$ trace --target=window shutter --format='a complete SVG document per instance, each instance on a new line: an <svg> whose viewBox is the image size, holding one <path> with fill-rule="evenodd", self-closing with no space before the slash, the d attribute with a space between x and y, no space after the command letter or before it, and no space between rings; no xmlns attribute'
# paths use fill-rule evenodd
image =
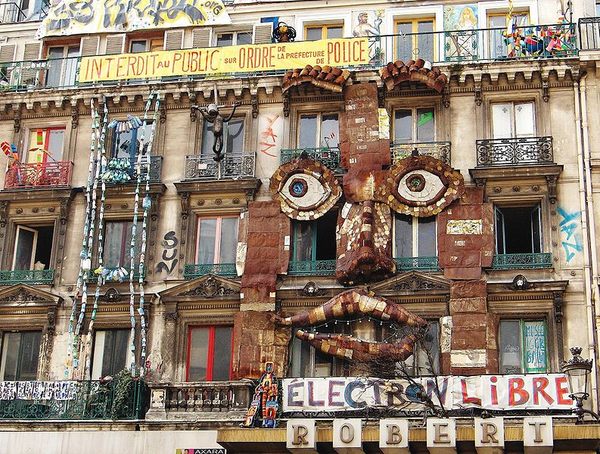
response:
<svg viewBox="0 0 600 454"><path fill-rule="evenodd" d="M113 35L107 36L106 41L106 49L105 54L109 55L110 54L118 54L124 52L125 38L125 34L121 34L117 35Z"/></svg>
<svg viewBox="0 0 600 454"><path fill-rule="evenodd" d="M211 34L212 30L209 28L196 28L192 30L192 48L203 48L211 46Z"/></svg>
<svg viewBox="0 0 600 454"><path fill-rule="evenodd" d="M12 44L8 45L4 45L0 46L0 63L6 63L13 62L15 59L15 54L16 46L15 44Z"/></svg>
<svg viewBox="0 0 600 454"><path fill-rule="evenodd" d="M262 24L258 24L254 25L253 42L255 44L270 44L272 41L272 34L273 28L272 23L266 23Z"/></svg>
<svg viewBox="0 0 600 454"><path fill-rule="evenodd" d="M98 50L99 38L98 36L92 36L88 37L82 37L80 46L81 52L81 56L94 56L98 54Z"/></svg>
<svg viewBox="0 0 600 454"><path fill-rule="evenodd" d="M36 86L40 83L40 78L43 74L43 71L38 69L22 69L20 76L20 81L17 83L29 86ZM26 43L24 46L24 53L23 60L26 61L39 60L41 52L41 43L34 42L36 43ZM18 71L12 74L20 75ZM13 83L12 78L14 76L11 76L11 83Z"/></svg>
<svg viewBox="0 0 600 454"><path fill-rule="evenodd" d="M504 217L503 214L499 208L495 207L495 212L496 234L496 254L506 254L506 249Z"/></svg>
<svg viewBox="0 0 600 454"><path fill-rule="evenodd" d="M24 55L23 60L26 61L34 60L38 60L40 59L41 47L41 43L36 42L34 43L26 43L24 47Z"/></svg>
<svg viewBox="0 0 600 454"><path fill-rule="evenodd" d="M164 50L178 50L182 48L183 39L184 31L183 29L179 30L166 30L164 36Z"/></svg>

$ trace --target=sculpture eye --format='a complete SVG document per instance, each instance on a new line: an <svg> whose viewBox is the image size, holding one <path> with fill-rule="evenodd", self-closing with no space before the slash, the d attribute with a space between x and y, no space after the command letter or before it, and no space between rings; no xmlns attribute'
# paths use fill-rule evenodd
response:
<svg viewBox="0 0 600 454"><path fill-rule="evenodd" d="M341 188L337 180L331 171L320 163L311 159L302 157L281 165L271 178L270 189L274 199L279 199L282 211L287 214L290 218L298 220L310 220L319 218L327 212L337 201L341 195Z"/></svg>
<svg viewBox="0 0 600 454"><path fill-rule="evenodd" d="M415 170L404 175L399 181L397 189L398 194L407 201L418 204L423 203L425 205L432 201L437 200L439 195L445 191L446 186L439 176L425 170Z"/></svg>

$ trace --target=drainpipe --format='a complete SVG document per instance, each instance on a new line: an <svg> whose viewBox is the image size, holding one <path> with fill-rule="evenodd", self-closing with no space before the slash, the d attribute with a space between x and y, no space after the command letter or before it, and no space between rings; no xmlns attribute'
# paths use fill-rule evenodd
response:
<svg viewBox="0 0 600 454"><path fill-rule="evenodd" d="M598 289L597 280L597 266L595 248L595 231L593 227L593 222L589 224L589 219L593 219L593 211L589 211L590 207L588 203L592 201L591 180L588 174L589 164L586 159L589 152L589 141L585 138L587 134L583 126L587 127L587 117L585 93L582 95L579 82L575 80L574 85L575 117L576 129L577 157L579 176L579 194L581 215L582 233L585 244L583 249L584 259L584 294L588 323L588 357L594 360L595 365L598 365L595 345L597 336L596 327L596 307L598 303L597 293ZM592 407L595 411L598 407L597 387L598 383L598 368L594 367L594 372L591 376L591 385ZM586 83L584 74L580 79L584 88Z"/></svg>

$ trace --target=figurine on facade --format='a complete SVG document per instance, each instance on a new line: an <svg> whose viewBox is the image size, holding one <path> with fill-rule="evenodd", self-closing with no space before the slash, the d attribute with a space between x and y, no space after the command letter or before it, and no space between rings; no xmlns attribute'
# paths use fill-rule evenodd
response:
<svg viewBox="0 0 600 454"><path fill-rule="evenodd" d="M273 32L273 38L277 43L294 42L296 35L296 31L293 27L289 26L284 22L279 22L276 29Z"/></svg>
<svg viewBox="0 0 600 454"><path fill-rule="evenodd" d="M247 411L244 421L240 427L257 427L259 415L262 419L261 427L266 428L273 428L277 426L276 419L278 408L278 384L277 379L274 373L273 362L267 362L265 366L265 372L261 377L257 386L250 406Z"/></svg>
<svg viewBox="0 0 600 454"><path fill-rule="evenodd" d="M199 111L207 122L212 124L212 131L214 138L213 150L215 154L213 158L216 162L220 162L224 157L222 152L223 148L223 132L225 124L229 122L233 117L237 107L241 104L237 102L233 104L232 112L225 119L218 109L226 106L219 106L215 104L211 104L206 107L192 106L192 109L195 109Z"/></svg>

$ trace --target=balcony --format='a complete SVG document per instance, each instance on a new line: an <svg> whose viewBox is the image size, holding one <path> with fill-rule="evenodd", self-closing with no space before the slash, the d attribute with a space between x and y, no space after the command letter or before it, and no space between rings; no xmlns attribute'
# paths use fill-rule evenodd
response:
<svg viewBox="0 0 600 454"><path fill-rule="evenodd" d="M519 253L517 254L496 254L493 259L492 268L498 270L525 269L535 269L552 268L552 253Z"/></svg>
<svg viewBox="0 0 600 454"><path fill-rule="evenodd" d="M303 261L290 261L288 268L288 275L293 276L323 276L334 275L336 270L336 259L332 260L325 260Z"/></svg>
<svg viewBox="0 0 600 454"><path fill-rule="evenodd" d="M55 269L44 269L42 270L22 270L0 271L0 286L23 284L32 285L51 285L53 284Z"/></svg>
<svg viewBox="0 0 600 454"><path fill-rule="evenodd" d="M419 155L430 156L442 161L447 165L451 165L451 142L447 141L438 141L436 142L399 143L392 143L391 150L392 164L396 163L400 160L410 156L414 150L417 150Z"/></svg>
<svg viewBox="0 0 600 454"><path fill-rule="evenodd" d="M323 147L321 148L310 148L288 149L281 149L280 159L280 163L283 164L300 157L304 153L307 157L320 162L332 171L335 171L339 169L340 157L340 151L338 147Z"/></svg>
<svg viewBox="0 0 600 454"><path fill-rule="evenodd" d="M55 162L35 163L16 163L9 167L6 174L5 183L5 189L21 189L65 187L70 185L73 166L73 163L69 161L53 161Z"/></svg>
<svg viewBox="0 0 600 454"><path fill-rule="evenodd" d="M242 420L249 405L254 391L254 385L249 379L240 381L225 381L180 383L163 385L159 384L150 385L151 391L151 407L145 419L175 419L179 420L218 419L237 419Z"/></svg>
<svg viewBox="0 0 600 454"><path fill-rule="evenodd" d="M580 47L582 51L591 51L600 50L600 17L585 17L579 19L578 28L580 43Z"/></svg>
<svg viewBox="0 0 600 454"><path fill-rule="evenodd" d="M21 9L17 2L0 2L0 23L4 24L11 23L15 23L22 22L26 20L26 15Z"/></svg>
<svg viewBox="0 0 600 454"><path fill-rule="evenodd" d="M512 138L476 140L477 163L477 167L514 166L549 165L553 164L553 142L552 137L547 136L543 137Z"/></svg>
<svg viewBox="0 0 600 454"><path fill-rule="evenodd" d="M184 279L189 280L197 278L206 275L211 274L226 277L237 277L236 263L224 263L222 264L186 264L184 268Z"/></svg>
<svg viewBox="0 0 600 454"><path fill-rule="evenodd" d="M185 169L185 180L231 180L249 178L254 178L255 174L255 153L248 153L246 154L226 154L223 160L219 162L214 161L212 155L207 156L195 155L186 156Z"/></svg>
<svg viewBox="0 0 600 454"><path fill-rule="evenodd" d="M135 380L129 382L124 392L118 379L109 381L58 381L52 382L34 381L0 382L0 419L61 420L104 420L109 419L122 420L143 419L147 397L147 389L143 382Z"/></svg>
<svg viewBox="0 0 600 454"><path fill-rule="evenodd" d="M138 175L137 168L137 160L128 157L123 158L113 158L108 161L106 170L103 175L103 180L108 184L120 184L133 183L137 182ZM149 182L154 183L160 182L161 176L162 164L163 156L150 156ZM144 155L141 160L140 171L141 181L144 182L146 178L148 165L148 156Z"/></svg>
<svg viewBox="0 0 600 454"><path fill-rule="evenodd" d="M417 271L430 272L435 272L439 271L439 265L437 256L433 257L403 257L395 258L396 268L397 272Z"/></svg>

